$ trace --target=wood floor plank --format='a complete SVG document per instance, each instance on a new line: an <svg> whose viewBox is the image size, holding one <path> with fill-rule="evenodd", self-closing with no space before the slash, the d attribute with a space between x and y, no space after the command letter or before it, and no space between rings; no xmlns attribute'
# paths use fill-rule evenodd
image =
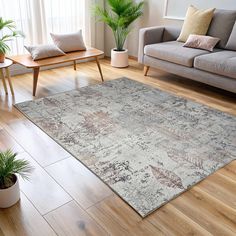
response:
<svg viewBox="0 0 236 236"><path fill-rule="evenodd" d="M231 179L231 180L236 182L236 160L232 162L223 168L218 171L218 173L222 175Z"/></svg>
<svg viewBox="0 0 236 236"><path fill-rule="evenodd" d="M100 225L102 225L105 230L111 235L116 236L120 236L120 235L124 236L128 236L131 234L117 222L116 222L114 218L111 217L95 206L91 206L87 211Z"/></svg>
<svg viewBox="0 0 236 236"><path fill-rule="evenodd" d="M56 234L44 219L33 206L23 193L21 193L21 200L17 204L10 208L6 209L0 209L0 228L4 236L44 236L42 235L49 236L55 236Z"/></svg>
<svg viewBox="0 0 236 236"><path fill-rule="evenodd" d="M208 177L205 181L202 181L201 185L198 186L204 191L231 207L236 210L236 181L232 180L232 179L217 172L212 175Z"/></svg>
<svg viewBox="0 0 236 236"><path fill-rule="evenodd" d="M64 159L70 155L59 145L54 141L45 133L24 117L20 119L16 116L14 116L13 120L9 120L5 121L5 125L4 127L11 136L13 136L18 143L42 166L46 166L60 160ZM2 117L0 117L0 120L2 120Z"/></svg>
<svg viewBox="0 0 236 236"><path fill-rule="evenodd" d="M87 168L78 161L73 157L64 160L56 163L45 168L48 173L58 182L59 182L64 189L85 209L91 206L109 196L114 193Z"/></svg>
<svg viewBox="0 0 236 236"><path fill-rule="evenodd" d="M24 151L22 147L3 129L0 129L0 150L5 150L10 149L14 152L15 152L19 153Z"/></svg>
<svg viewBox="0 0 236 236"><path fill-rule="evenodd" d="M0 122L2 123L0 123L3 128L6 127L8 123L16 121L16 122L23 118L24 118L22 114L17 110L15 108L9 107L7 105L6 109L5 107L0 109Z"/></svg>
<svg viewBox="0 0 236 236"><path fill-rule="evenodd" d="M109 234L100 226L83 210L73 201L53 211L46 215L45 214L45 218L52 227L57 234L57 235L62 236L73 236L77 235L82 236L88 236L86 235L93 236L106 236Z"/></svg>
<svg viewBox="0 0 236 236"><path fill-rule="evenodd" d="M87 210L90 215L105 229L112 235L123 235L122 232L125 235L137 235L141 236L144 235L148 236L155 235L164 235L162 231L157 227L156 227L146 220L141 218L138 214L121 199L115 195L106 199L92 207Z"/></svg>
<svg viewBox="0 0 236 236"><path fill-rule="evenodd" d="M181 212L172 205L171 204L167 204L162 207L147 217L147 220L151 222L153 225L157 226L163 231L165 235L173 236L180 235L204 235L208 236L212 235L212 234L198 224L196 223Z"/></svg>
<svg viewBox="0 0 236 236"><path fill-rule="evenodd" d="M209 194L205 194L201 191L199 191L197 187L195 187L181 195L182 196L173 200L170 204L172 205L188 217L190 218L202 227L214 235L220 236L225 235L232 235L232 236L236 234L236 211L228 206L223 204L219 201L217 201L213 198L209 198Z"/></svg>
<svg viewBox="0 0 236 236"><path fill-rule="evenodd" d="M34 168L29 181L25 181L20 178L20 186L22 190L27 197L34 205L41 214L43 215L59 207L72 200L72 199L65 191L61 186L56 183L54 179L51 178L45 170L41 167L26 153L18 154L18 157L29 161Z"/></svg>

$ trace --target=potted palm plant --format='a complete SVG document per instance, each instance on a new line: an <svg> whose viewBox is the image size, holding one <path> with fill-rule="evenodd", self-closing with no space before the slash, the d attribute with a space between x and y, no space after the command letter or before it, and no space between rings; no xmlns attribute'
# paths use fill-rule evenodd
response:
<svg viewBox="0 0 236 236"><path fill-rule="evenodd" d="M130 25L138 18L144 13L142 12L144 1L139 2L137 3L133 0L107 0L109 10L104 9L97 5L95 8L95 14L98 18L98 20L103 22L107 24L111 29L115 38L116 48L111 50L111 65L115 67L128 67L128 50L124 48L125 41L128 35L131 31Z"/></svg>
<svg viewBox="0 0 236 236"><path fill-rule="evenodd" d="M2 16L1 18L0 16L0 31L1 35L0 40L0 63L2 63L4 62L6 53L10 51L10 47L7 44L7 42L11 41L15 38L21 36L23 36L22 32L16 30L16 26L14 21L10 20L3 20ZM8 33L6 34L5 35L3 31L6 29L8 30Z"/></svg>
<svg viewBox="0 0 236 236"><path fill-rule="evenodd" d="M12 152L11 150L7 150L7 151L0 152L0 208L7 208L15 204L20 198L20 194L19 183L18 178L16 174L20 175L23 179L28 179L30 174L32 170L31 166L27 160L20 159L16 159L17 154Z"/></svg>

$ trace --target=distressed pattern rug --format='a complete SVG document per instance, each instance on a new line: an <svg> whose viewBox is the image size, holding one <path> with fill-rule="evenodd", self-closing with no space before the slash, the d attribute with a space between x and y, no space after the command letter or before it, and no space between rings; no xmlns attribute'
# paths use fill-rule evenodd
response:
<svg viewBox="0 0 236 236"><path fill-rule="evenodd" d="M85 87L80 89L58 94L33 101L25 102L15 105L20 111L99 177L113 190L143 217L150 213L228 163L236 158L236 117L230 115L197 103L178 97L143 84L126 78L122 78L96 85Z"/></svg>

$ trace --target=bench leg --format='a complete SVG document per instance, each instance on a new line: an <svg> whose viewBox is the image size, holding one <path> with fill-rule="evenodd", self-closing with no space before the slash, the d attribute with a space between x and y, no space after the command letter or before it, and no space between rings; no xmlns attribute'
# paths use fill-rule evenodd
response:
<svg viewBox="0 0 236 236"><path fill-rule="evenodd" d="M74 61L74 70L76 70L76 61Z"/></svg>
<svg viewBox="0 0 236 236"><path fill-rule="evenodd" d="M102 81L104 81L104 80L101 68L100 63L98 57L95 57L96 61L99 71L101 78Z"/></svg>
<svg viewBox="0 0 236 236"><path fill-rule="evenodd" d="M40 68L38 67L37 67L33 69L33 96L37 95L36 94L37 85L39 73Z"/></svg>
<svg viewBox="0 0 236 236"><path fill-rule="evenodd" d="M148 72L150 68L150 66L144 66L144 76L147 76Z"/></svg>

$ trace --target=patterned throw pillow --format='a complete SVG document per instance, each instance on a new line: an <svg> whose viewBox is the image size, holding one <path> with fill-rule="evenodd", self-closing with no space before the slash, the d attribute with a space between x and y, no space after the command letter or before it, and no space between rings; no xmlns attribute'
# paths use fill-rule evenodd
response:
<svg viewBox="0 0 236 236"><path fill-rule="evenodd" d="M186 47L201 49L206 50L212 52L214 48L216 45L220 40L219 38L214 38L214 37L198 35L190 34L186 42L183 46Z"/></svg>

